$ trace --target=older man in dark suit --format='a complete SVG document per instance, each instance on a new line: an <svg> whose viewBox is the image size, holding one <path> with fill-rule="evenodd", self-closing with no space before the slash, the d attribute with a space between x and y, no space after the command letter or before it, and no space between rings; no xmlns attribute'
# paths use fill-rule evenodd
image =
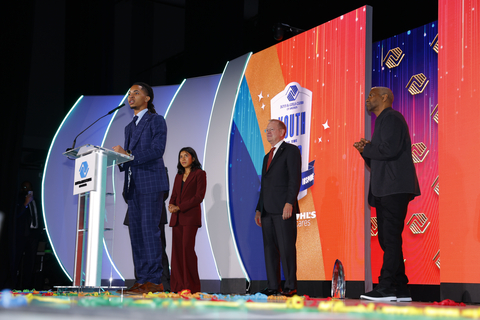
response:
<svg viewBox="0 0 480 320"><path fill-rule="evenodd" d="M120 170L125 171L124 194L128 203L130 231L133 257L137 278L137 282L126 292L135 293L143 293L163 291L162 280L162 246L159 240L161 235L159 227L163 205L163 193L169 189L163 158L166 143L167 129L165 119L156 113L153 103L154 96L151 87L144 83L135 83L130 89L128 95L128 102L134 113L133 121L125 127L125 141L124 148L116 145L113 149L117 152L135 157L132 161L124 163Z"/></svg>
<svg viewBox="0 0 480 320"><path fill-rule="evenodd" d="M297 239L296 218L299 208L297 199L301 182L301 155L298 147L283 141L286 133L286 127L284 123L278 120L273 119L269 121L265 131L272 148L264 158L262 171L261 190L256 210L255 221L262 229L267 277L267 288L260 292L267 295L273 295L280 293L286 296L292 296L297 292L296 237ZM285 280L284 289L280 289L280 260L282 264Z"/></svg>
<svg viewBox="0 0 480 320"><path fill-rule="evenodd" d="M376 208L378 228L378 237L380 245L384 253L382 267L378 285L374 290L361 295L362 299L377 301L394 301L405 302L412 301L410 293L407 287L408 279L406 275L402 247L402 235L409 202L416 196L420 195L420 190L412 157L411 140L408 126L402 114L392 108L394 97L392 92L389 88L381 87L373 87L366 101L367 110L377 116L373 135L371 141L362 138L359 142L355 142L354 146L361 154L370 170L370 185L368 199L369 205Z"/></svg>

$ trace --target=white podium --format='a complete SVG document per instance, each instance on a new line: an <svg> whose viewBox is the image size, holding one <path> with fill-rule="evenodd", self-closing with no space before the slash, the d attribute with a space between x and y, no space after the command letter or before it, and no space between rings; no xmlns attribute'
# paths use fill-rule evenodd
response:
<svg viewBox="0 0 480 320"><path fill-rule="evenodd" d="M78 208L75 253L74 276L73 287L101 287L102 256L102 249L104 234L105 202L106 192L107 167L120 164L133 160L133 157L115 152L116 151L88 144L68 151L62 154L70 158L75 158L75 166L74 195L78 193ZM85 279L82 278L82 273L85 268ZM86 227L86 219L88 215L88 224Z"/></svg>

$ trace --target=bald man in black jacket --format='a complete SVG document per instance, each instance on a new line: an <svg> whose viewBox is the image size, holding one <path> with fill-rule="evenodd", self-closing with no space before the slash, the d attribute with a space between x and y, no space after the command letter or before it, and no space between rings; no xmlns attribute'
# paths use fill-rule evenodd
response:
<svg viewBox="0 0 480 320"><path fill-rule="evenodd" d="M378 286L373 290L364 294L359 298L376 301L392 301L405 302L412 301L409 289L407 288L408 278L405 273L405 268L402 247L402 235L409 202L415 197L421 194L412 157L411 140L408 126L402 114L392 108L394 97L392 92L389 88L381 87L373 87L366 101L367 110L377 115L374 132L371 141L362 138L359 142L355 142L354 146L361 154L370 170L370 185L368 199L369 205L376 208L378 228L378 237L380 245L384 253L383 262Z"/></svg>

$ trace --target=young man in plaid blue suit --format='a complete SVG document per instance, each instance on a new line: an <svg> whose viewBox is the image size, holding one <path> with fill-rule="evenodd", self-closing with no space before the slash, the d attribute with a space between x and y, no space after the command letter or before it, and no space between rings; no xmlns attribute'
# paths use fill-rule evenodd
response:
<svg viewBox="0 0 480 320"><path fill-rule="evenodd" d="M125 141L124 148L116 146L112 149L117 152L134 156L132 161L124 163L119 169L125 172L124 193L128 203L131 241L134 263L138 281L126 292L135 293L143 293L163 291L162 280L162 245L160 241L160 231L158 227L161 217L163 205L163 193L169 189L163 158L166 143L167 129L163 116L157 114L152 103L154 97L152 88L143 82L135 84L129 89L128 100L130 107L134 112L134 119L125 127Z"/></svg>

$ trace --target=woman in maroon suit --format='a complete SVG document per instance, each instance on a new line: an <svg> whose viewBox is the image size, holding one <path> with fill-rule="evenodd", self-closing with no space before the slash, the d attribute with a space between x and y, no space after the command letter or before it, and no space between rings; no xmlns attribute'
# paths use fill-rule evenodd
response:
<svg viewBox="0 0 480 320"><path fill-rule="evenodd" d="M198 228L201 227L201 207L200 205L204 198L206 190L206 172L201 169L201 165L194 149L189 147L185 147L180 150L179 154L178 171L176 175L168 209L172 214L169 225L172 229L171 283L172 292L179 292L185 289L190 289L192 293L199 292L201 288L197 264L197 257L194 249L195 245L195 239Z"/></svg>

